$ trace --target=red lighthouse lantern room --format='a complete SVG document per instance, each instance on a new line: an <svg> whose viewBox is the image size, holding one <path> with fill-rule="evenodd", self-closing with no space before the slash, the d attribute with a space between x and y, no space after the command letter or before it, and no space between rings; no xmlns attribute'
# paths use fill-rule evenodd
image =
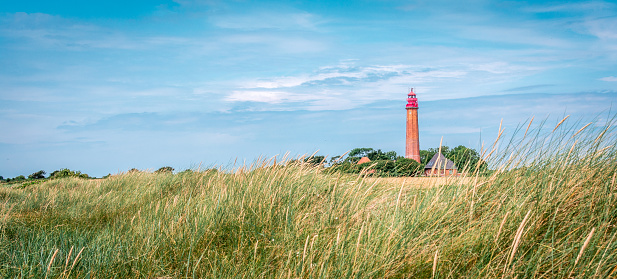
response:
<svg viewBox="0 0 617 279"><path fill-rule="evenodd" d="M409 93L408 92L407 103L406 108L418 108L418 104L417 100L416 95L413 91L413 89L412 87Z"/></svg>

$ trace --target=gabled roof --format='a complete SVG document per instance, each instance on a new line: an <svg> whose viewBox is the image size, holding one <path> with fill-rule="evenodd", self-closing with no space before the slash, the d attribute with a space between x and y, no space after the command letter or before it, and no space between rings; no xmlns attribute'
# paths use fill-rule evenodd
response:
<svg viewBox="0 0 617 279"><path fill-rule="evenodd" d="M367 157L363 157L357 162L357 164L368 163L366 162L371 162L371 160Z"/></svg>
<svg viewBox="0 0 617 279"><path fill-rule="evenodd" d="M436 169L447 169L445 170L453 169L457 169L457 168L453 161L447 159L444 155L440 153L436 153L428 163L426 164L425 169L432 169L433 167Z"/></svg>

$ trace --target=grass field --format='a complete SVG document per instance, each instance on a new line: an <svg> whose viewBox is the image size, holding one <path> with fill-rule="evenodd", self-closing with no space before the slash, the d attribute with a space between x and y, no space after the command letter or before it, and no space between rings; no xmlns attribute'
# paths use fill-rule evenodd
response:
<svg viewBox="0 0 617 279"><path fill-rule="evenodd" d="M442 186L446 186L452 184L465 184L474 183L476 177L460 176L456 177L451 177L382 177L376 178L368 177L364 179L369 183L381 183L390 185L392 187L400 187L425 188L429 188Z"/></svg>
<svg viewBox="0 0 617 279"><path fill-rule="evenodd" d="M72 178L56 179L23 187L17 184L0 186L0 276L7 278L608 278L617 276L617 156L614 131L610 123L605 126L566 124L546 133L540 128L520 128L497 152L487 147L493 170L489 175L450 179L409 178L405 185L400 179L380 179L324 173L321 168L297 164L270 166L267 161L229 172L211 170L170 173L131 172L95 180Z"/></svg>

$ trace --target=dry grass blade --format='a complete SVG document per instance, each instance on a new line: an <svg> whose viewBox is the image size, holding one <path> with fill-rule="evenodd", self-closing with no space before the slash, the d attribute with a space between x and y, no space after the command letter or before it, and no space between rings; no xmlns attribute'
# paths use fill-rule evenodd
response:
<svg viewBox="0 0 617 279"><path fill-rule="evenodd" d="M593 277L596 278L597 278L605 258L606 254L610 248L616 235L617 234L613 234L613 235L609 241L608 240L608 244L604 250L603 254L599 261L595 272Z"/></svg>
<svg viewBox="0 0 617 279"><path fill-rule="evenodd" d="M437 269L438 258L438 254L439 250L436 250L434 256L432 270L432 278L435 278Z"/></svg>
<svg viewBox="0 0 617 279"><path fill-rule="evenodd" d="M603 138L605 134L611 127L612 126L607 126L596 138L594 141L594 143L596 143L601 139Z"/></svg>
<svg viewBox="0 0 617 279"><path fill-rule="evenodd" d="M2 222L0 222L0 230L2 230L5 225L7 220L11 214L12 208L16 206L15 205L14 203L7 211L4 216L2 220ZM8 201L7 202L8 204Z"/></svg>
<svg viewBox="0 0 617 279"><path fill-rule="evenodd" d="M359 251L360 244L362 236L363 230L364 232L365 223L363 222L357 239L355 253L354 257L353 266L356 266L357 259Z"/></svg>
<svg viewBox="0 0 617 279"><path fill-rule="evenodd" d="M64 269L66 271L68 267L68 264L74 248L74 246L71 246L70 250L66 258Z"/></svg>
<svg viewBox="0 0 617 279"><path fill-rule="evenodd" d="M71 269L70 270L72 271L76 265L78 261L79 260L82 253L84 251L85 247L82 247L77 255L74 260L71 266Z"/></svg>
<svg viewBox="0 0 617 279"><path fill-rule="evenodd" d="M557 129L564 121L570 117L570 115L568 115L562 119L555 127L552 131L553 132L555 132L556 129L557 131Z"/></svg>
<svg viewBox="0 0 617 279"><path fill-rule="evenodd" d="M499 228L494 240L495 244L497 242L501 233L503 226L505 223L510 213L510 211L508 211L505 215L503 219L500 224Z"/></svg>
<svg viewBox="0 0 617 279"><path fill-rule="evenodd" d="M533 121L535 116L532 116L531 120L529 122L525 132L523 136L523 137L527 137L526 136Z"/></svg>
<svg viewBox="0 0 617 279"><path fill-rule="evenodd" d="M515 235L515 237L513 241L513 244L511 253L509 257L508 263L506 267L510 266L513 260L521 239L524 231L525 225L531 213L530 209L525 216L523 220L519 226Z"/></svg>
<svg viewBox="0 0 617 279"><path fill-rule="evenodd" d="M400 199L402 195L403 189L404 184L405 186L406 179L406 177L404 181L403 179L403 182L400 188L397 198L395 209L393 216L393 218L391 228L393 229L396 218L397 213L399 208L400 200Z"/></svg>
<svg viewBox="0 0 617 279"><path fill-rule="evenodd" d="M595 226L588 235L582 247L581 248L577 257L574 264L573 269L576 267L583 254L589 243L596 229ZM574 270L570 271L573 272Z"/></svg>
<svg viewBox="0 0 617 279"><path fill-rule="evenodd" d="M305 242L304 248L303 251L302 261L304 262L306 258L307 251L310 235L307 235Z"/></svg>
<svg viewBox="0 0 617 279"><path fill-rule="evenodd" d="M575 137L577 135L593 123L594 122L591 122L585 125L585 126L581 128L574 134L573 135L572 137Z"/></svg>
<svg viewBox="0 0 617 279"><path fill-rule="evenodd" d="M483 161L487 161L494 152L497 151L497 144L498 144L505 129L502 129L503 118L500 122L500 124L497 138L495 140L492 145L491 150L487 155L482 158Z"/></svg>
<svg viewBox="0 0 617 279"><path fill-rule="evenodd" d="M438 152L438 154L441 154L442 149L443 137L442 135L440 142ZM435 168L440 164L433 164L433 167L431 169L431 175L435 173Z"/></svg>
<svg viewBox="0 0 617 279"><path fill-rule="evenodd" d="M47 267L46 271L45 278L47 278L49 273L51 269L51 267L57 254L59 250L60 249L56 249L53 254L53 255L50 260Z"/></svg>
<svg viewBox="0 0 617 279"><path fill-rule="evenodd" d="M254 263L257 259L257 252L259 241L260 240L257 240L254 247L253 260Z"/></svg>
<svg viewBox="0 0 617 279"><path fill-rule="evenodd" d="M568 153L568 154L565 159L562 168L562 172L568 165L568 163L571 155L575 147L578 142L578 140L575 140L575 141L571 147Z"/></svg>

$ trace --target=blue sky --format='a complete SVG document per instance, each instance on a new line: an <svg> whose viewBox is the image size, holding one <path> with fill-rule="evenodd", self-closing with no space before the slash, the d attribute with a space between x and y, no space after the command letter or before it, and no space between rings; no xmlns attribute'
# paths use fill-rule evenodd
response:
<svg viewBox="0 0 617 279"><path fill-rule="evenodd" d="M464 145L476 148L495 139L501 119L507 133L532 116L552 124L569 114L575 120L606 119L617 100L617 3L604 1L395 1L221 1L210 0L144 1L23 1L4 2L0 9L0 176L9 177L69 167L97 177L134 168L151 170L168 165L180 170L198 166L224 165L284 154L298 155L318 151L322 155L339 155L355 147L372 147L404 154L405 97L410 87L414 87L420 101L420 148L438 147L441 137L448 146Z"/></svg>

